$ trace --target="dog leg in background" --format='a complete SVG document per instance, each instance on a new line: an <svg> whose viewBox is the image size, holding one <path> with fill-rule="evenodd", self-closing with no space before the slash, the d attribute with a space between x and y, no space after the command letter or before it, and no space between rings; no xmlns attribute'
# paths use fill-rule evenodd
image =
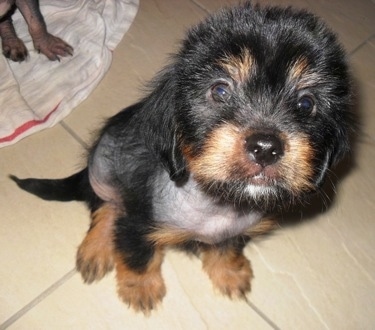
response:
<svg viewBox="0 0 375 330"><path fill-rule="evenodd" d="M8 13L5 17L1 19L0 24L0 34L2 45L3 55L13 61L18 62L24 61L28 57L28 52L22 40L17 37L12 21L11 15L13 11Z"/></svg>
<svg viewBox="0 0 375 330"><path fill-rule="evenodd" d="M223 294L232 298L237 298L246 299L246 294L250 292L251 286L250 282L253 277L253 274L249 260L243 255L243 247L239 246L235 243L233 244L229 243L223 246L208 245L202 248L202 257L203 268L211 280L215 288L219 290Z"/></svg>
<svg viewBox="0 0 375 330"><path fill-rule="evenodd" d="M33 40L34 46L37 51L44 54L49 59L53 61L58 60L60 56L64 57L73 54L73 49L71 46L61 39L48 33L46 25L43 17L41 13L38 5L38 1L34 0L16 0L16 5L22 14L28 24L29 32Z"/></svg>

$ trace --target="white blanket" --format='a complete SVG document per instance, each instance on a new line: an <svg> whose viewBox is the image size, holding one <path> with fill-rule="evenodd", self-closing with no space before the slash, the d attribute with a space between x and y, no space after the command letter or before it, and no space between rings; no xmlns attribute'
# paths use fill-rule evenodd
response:
<svg viewBox="0 0 375 330"><path fill-rule="evenodd" d="M18 36L24 41L29 53L29 57L26 62L14 63L0 54L0 147L10 145L31 134L42 129L53 126L70 113L72 109L85 99L98 84L109 68L112 58L112 52L130 26L136 14L139 4L137 0L40 0L40 8L46 22L48 31L52 34L61 38L74 47L74 56L62 58L60 62L51 62L43 55L35 51L25 22L18 10L13 17L14 23Z"/></svg>

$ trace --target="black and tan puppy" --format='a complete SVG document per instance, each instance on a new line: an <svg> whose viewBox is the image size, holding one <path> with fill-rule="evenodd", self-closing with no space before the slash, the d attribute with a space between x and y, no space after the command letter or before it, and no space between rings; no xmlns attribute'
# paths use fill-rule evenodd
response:
<svg viewBox="0 0 375 330"><path fill-rule="evenodd" d="M25 60L28 54L27 50L23 42L17 36L13 26L11 17L15 9L18 8L28 24L29 32L32 38L34 46L37 51L42 53L51 60L59 60L59 57L64 56L72 55L73 51L73 48L61 39L48 33L45 22L39 8L39 0L0 0L0 36L2 40L2 44L3 54L8 58L14 61L19 62Z"/></svg>
<svg viewBox="0 0 375 330"><path fill-rule="evenodd" d="M178 246L194 252L201 257L204 269L217 289L231 297L244 297L249 290L252 271L249 262L243 254L243 249L251 234L269 229L269 222L262 219L306 198L309 194L320 189L328 169L341 158L348 149L349 112L351 91L345 56L334 34L318 19L307 12L276 8L262 8L245 3L239 6L218 12L190 30L179 52L153 82L150 91L142 100L109 119L90 151L86 168L68 178L58 180L22 179L12 177L20 187L47 200L82 200L88 204L92 215L92 224L77 253L77 267L86 282L98 281L115 266L120 298L134 308L147 313L161 301L166 291L160 270L165 246Z"/></svg>

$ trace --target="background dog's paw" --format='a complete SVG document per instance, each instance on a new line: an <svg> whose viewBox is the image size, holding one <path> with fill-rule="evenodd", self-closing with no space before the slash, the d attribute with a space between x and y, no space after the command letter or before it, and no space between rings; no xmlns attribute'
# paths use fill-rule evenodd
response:
<svg viewBox="0 0 375 330"><path fill-rule="evenodd" d="M253 274L249 260L243 255L230 252L222 254L222 252L211 250L212 251L205 252L203 256L203 268L207 273L215 288L219 290L223 294L232 298L237 298L246 299L246 295L251 289L251 284L250 284Z"/></svg>
<svg viewBox="0 0 375 330"><path fill-rule="evenodd" d="M62 57L70 56L73 55L73 48L63 40L48 33L40 38L34 39L34 46L37 51L45 55L49 60L53 61L58 60Z"/></svg>
<svg viewBox="0 0 375 330"><path fill-rule="evenodd" d="M4 56L10 59L15 62L21 62L25 60L28 56L28 52L25 45L24 45L23 41L18 38L14 37L16 38L2 38L2 47Z"/></svg>

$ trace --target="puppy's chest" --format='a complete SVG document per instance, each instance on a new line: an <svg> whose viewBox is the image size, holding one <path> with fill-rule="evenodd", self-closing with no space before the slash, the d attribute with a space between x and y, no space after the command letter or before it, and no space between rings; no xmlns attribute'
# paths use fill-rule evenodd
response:
<svg viewBox="0 0 375 330"><path fill-rule="evenodd" d="M157 182L153 200L154 219L159 223L168 227L186 231L194 234L196 240L208 243L216 243L241 234L245 231L259 222L262 217L261 213L253 211L244 211L235 209L234 207L217 203L212 198L201 191L193 179L189 179L187 183L181 187L176 186L169 178L163 175Z"/></svg>

